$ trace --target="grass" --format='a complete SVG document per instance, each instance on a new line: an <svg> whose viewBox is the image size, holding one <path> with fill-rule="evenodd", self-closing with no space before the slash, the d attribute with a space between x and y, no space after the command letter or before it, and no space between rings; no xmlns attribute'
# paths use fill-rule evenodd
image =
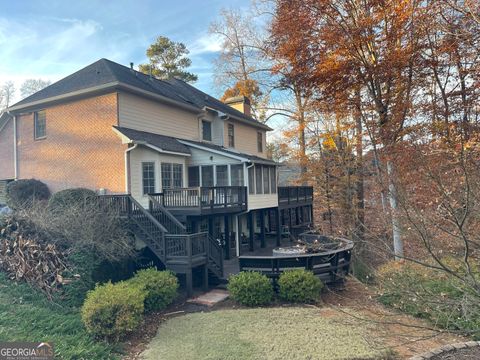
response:
<svg viewBox="0 0 480 360"><path fill-rule="evenodd" d="M234 310L222 310L204 313L195 313L173 318L163 324L143 355L146 360L160 359L165 360L193 360L220 359L271 360L278 359L301 360L367 359L377 359L384 357L365 340L369 335L367 328L352 325L338 319L330 319L322 316L320 310L313 308L290 307L288 308L265 308Z"/></svg>
<svg viewBox="0 0 480 360"><path fill-rule="evenodd" d="M5 278L4 274L0 274L0 341L32 341L36 342L45 341L53 342L57 359L116 359L111 346L103 342L98 342L85 332L78 310L64 307L47 301L44 295L26 284L15 283Z"/></svg>

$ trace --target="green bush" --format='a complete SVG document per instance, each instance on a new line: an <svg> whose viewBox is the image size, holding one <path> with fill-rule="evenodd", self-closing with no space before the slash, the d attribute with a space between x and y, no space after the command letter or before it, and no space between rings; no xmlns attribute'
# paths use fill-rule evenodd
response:
<svg viewBox="0 0 480 360"><path fill-rule="evenodd" d="M398 309L411 315L427 319L446 329L459 330L480 339L480 293L463 281L444 272L413 263L405 263L393 261L381 267L377 272L376 277L380 292L379 300L384 304ZM456 268L458 262L453 263L448 259L442 260L462 278L462 268ZM473 267L474 275L477 279L476 281L480 280L480 272Z"/></svg>
<svg viewBox="0 0 480 360"><path fill-rule="evenodd" d="M50 192L46 184L38 180L32 179L22 179L24 180L19 180L8 183L6 190L6 201L8 206L13 209L19 209L31 206L34 201L43 200L47 200L50 196Z"/></svg>
<svg viewBox="0 0 480 360"><path fill-rule="evenodd" d="M49 201L48 206L50 210L61 210L67 207L74 205L82 205L86 204L90 200L95 199L97 195L94 191L84 188L73 188L60 191L52 195Z"/></svg>
<svg viewBox="0 0 480 360"><path fill-rule="evenodd" d="M322 287L323 289L323 283L312 272L301 269L296 269L283 272L280 276L278 281L279 289L279 296L284 300L291 302L305 303L318 301Z"/></svg>
<svg viewBox="0 0 480 360"><path fill-rule="evenodd" d="M233 299L243 305L250 306L266 305L272 301L274 293L272 283L268 277L257 272L240 272L239 274L230 276L228 282L228 289Z"/></svg>
<svg viewBox="0 0 480 360"><path fill-rule="evenodd" d="M146 294L140 287L124 282L113 284L109 282L105 284L96 286L94 290L89 291L81 310L82 320L88 332L94 335L94 336L117 341L122 337L136 328L141 323L144 310L144 301Z"/></svg>
<svg viewBox="0 0 480 360"><path fill-rule="evenodd" d="M154 268L150 268L138 271L132 279L128 280L128 282L141 288L146 294L144 305L146 312L162 310L172 303L177 295L178 285L177 277L170 271L158 271Z"/></svg>

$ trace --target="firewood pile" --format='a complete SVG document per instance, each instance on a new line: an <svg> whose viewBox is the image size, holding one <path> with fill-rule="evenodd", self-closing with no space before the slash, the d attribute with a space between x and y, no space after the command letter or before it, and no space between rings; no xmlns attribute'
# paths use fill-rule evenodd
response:
<svg viewBox="0 0 480 360"><path fill-rule="evenodd" d="M0 270L6 273L10 279L18 281L25 281L33 286L42 290L50 297L65 281L61 275L67 268L65 260L65 254L60 251L55 245L42 241L34 236L31 232L23 234L19 231L20 227L18 222L13 218L7 218L0 225Z"/></svg>

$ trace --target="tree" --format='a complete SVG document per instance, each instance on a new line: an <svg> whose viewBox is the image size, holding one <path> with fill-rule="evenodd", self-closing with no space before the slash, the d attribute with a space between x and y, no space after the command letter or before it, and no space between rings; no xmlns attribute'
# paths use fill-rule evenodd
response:
<svg viewBox="0 0 480 360"><path fill-rule="evenodd" d="M23 98L25 98L37 92L50 85L51 81L50 80L34 79L28 79L23 82L23 83L20 88L21 96Z"/></svg>
<svg viewBox="0 0 480 360"><path fill-rule="evenodd" d="M194 82L198 80L198 76L185 70L191 66L191 61L187 56L189 52L185 45L179 42L175 42L164 36L159 36L153 44L147 49L146 54L149 59L150 63L139 65L139 70L144 73L153 75L157 78L162 79L178 78L186 82Z"/></svg>
<svg viewBox="0 0 480 360"><path fill-rule="evenodd" d="M15 95L16 90L13 82L12 81L8 81L1 85L0 86L0 111L1 111L7 108L11 105L12 100Z"/></svg>
<svg viewBox="0 0 480 360"><path fill-rule="evenodd" d="M250 99L253 113L256 118L264 121L266 117L266 108L269 101L269 93L272 77L270 73L271 65L265 51L265 31L256 26L257 20L253 14L245 14L237 10L222 9L219 20L210 24L210 33L218 36L221 41L221 49L219 57L215 62L215 82L220 88L226 89L222 98L224 100L229 97L241 95L246 96Z"/></svg>
<svg viewBox="0 0 480 360"><path fill-rule="evenodd" d="M371 119L366 125L374 141L381 145L383 157L387 165L387 175L395 253L400 258L403 254L402 232L398 216L398 205L395 179L396 175L394 160L395 146L405 135L405 125L411 118L414 110L412 97L417 85L414 81L418 55L422 45L419 34L426 12L425 3L413 1L364 1L308 0L303 2L287 0L278 0L277 4L276 17L272 27L272 33L277 50L281 54L294 59L290 73L315 87L318 98L329 99L338 103L355 103L356 92L360 91L361 109L364 120Z"/></svg>

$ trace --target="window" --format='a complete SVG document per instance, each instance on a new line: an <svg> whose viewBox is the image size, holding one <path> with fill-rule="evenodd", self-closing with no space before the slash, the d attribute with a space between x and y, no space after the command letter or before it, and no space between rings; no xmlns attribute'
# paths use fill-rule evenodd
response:
<svg viewBox="0 0 480 360"><path fill-rule="evenodd" d="M262 183L262 167L259 165L255 165L256 186L256 194L263 194Z"/></svg>
<svg viewBox="0 0 480 360"><path fill-rule="evenodd" d="M202 139L206 141L212 141L212 135L211 122L204 120L202 120Z"/></svg>
<svg viewBox="0 0 480 360"><path fill-rule="evenodd" d="M174 164L172 165L173 177L173 187L175 188L179 188L183 187L183 165L181 164Z"/></svg>
<svg viewBox="0 0 480 360"><path fill-rule="evenodd" d="M235 146L234 133L234 125L232 124L228 124L228 145L229 147L233 147Z"/></svg>
<svg viewBox="0 0 480 360"><path fill-rule="evenodd" d="M217 165L216 168L216 186L228 186L228 166L226 165Z"/></svg>
<svg viewBox="0 0 480 360"><path fill-rule="evenodd" d="M259 153L262 153L263 151L263 134L261 132L257 132L257 149Z"/></svg>
<svg viewBox="0 0 480 360"><path fill-rule="evenodd" d="M202 166L201 170L202 170L201 178L202 180L201 186L205 187L209 187L214 186L213 170L213 166L209 165L210 166Z"/></svg>
<svg viewBox="0 0 480 360"><path fill-rule="evenodd" d="M191 187L196 187L200 186L200 180L199 171L199 167L197 166L193 166L188 168L188 186Z"/></svg>
<svg viewBox="0 0 480 360"><path fill-rule="evenodd" d="M238 164L240 165L231 165L231 177L232 177L231 181L231 185L234 186L242 186L244 185L244 181L243 164Z"/></svg>
<svg viewBox="0 0 480 360"><path fill-rule="evenodd" d="M144 195L152 193L155 193L155 166L154 162L143 162L142 165L142 173L143 193Z"/></svg>
<svg viewBox="0 0 480 360"><path fill-rule="evenodd" d="M270 176L269 167L267 166L263 166L263 182L264 192L265 194L269 194L270 192Z"/></svg>
<svg viewBox="0 0 480 360"><path fill-rule="evenodd" d="M46 137L46 114L45 110L43 110L34 113L34 138L37 139L42 139Z"/></svg>
<svg viewBox="0 0 480 360"><path fill-rule="evenodd" d="M248 170L248 178L249 194L255 194L255 173L254 168L252 165Z"/></svg>
<svg viewBox="0 0 480 360"><path fill-rule="evenodd" d="M175 188L179 188L183 186L183 164L161 163L162 177L162 188L164 189Z"/></svg>
<svg viewBox="0 0 480 360"><path fill-rule="evenodd" d="M273 167L270 167L270 175L271 189L271 193L274 194L277 192L276 183L276 170L275 166L271 166Z"/></svg>
<svg viewBox="0 0 480 360"><path fill-rule="evenodd" d="M162 187L163 189L167 189L172 188L172 164L168 163L162 163L161 165L162 179Z"/></svg>

